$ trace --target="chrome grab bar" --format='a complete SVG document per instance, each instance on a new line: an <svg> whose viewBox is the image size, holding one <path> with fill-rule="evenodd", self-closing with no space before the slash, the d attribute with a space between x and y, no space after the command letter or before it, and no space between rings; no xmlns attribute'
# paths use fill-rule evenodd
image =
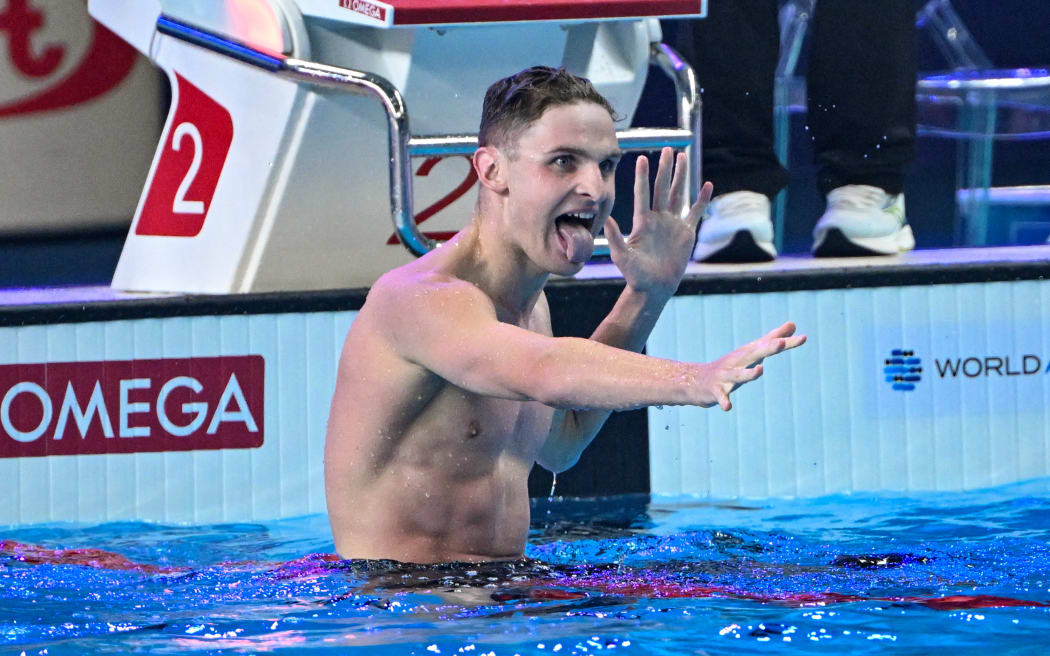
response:
<svg viewBox="0 0 1050 656"><path fill-rule="evenodd" d="M477 135L452 135L410 136L407 106L400 91L386 79L377 75L293 58L255 48L220 35L161 15L156 23L158 32L268 71L288 79L374 98L382 105L387 115L391 214L396 233L404 246L417 257L441 245L422 234L413 218L411 157L472 154L477 147ZM616 132L621 149L628 152L651 151L667 146L685 149L689 161L690 198L696 198L700 188L700 99L694 71L673 49L664 44L653 44L650 50L650 63L657 66L673 80L676 90L679 128L634 128ZM603 237L595 241L595 254L608 254L608 241Z"/></svg>

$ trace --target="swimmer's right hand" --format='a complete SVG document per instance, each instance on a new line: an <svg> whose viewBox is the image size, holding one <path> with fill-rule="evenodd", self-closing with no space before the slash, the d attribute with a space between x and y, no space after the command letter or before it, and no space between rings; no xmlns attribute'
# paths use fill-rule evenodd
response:
<svg viewBox="0 0 1050 656"><path fill-rule="evenodd" d="M759 378L763 372L762 362L767 357L802 345L806 340L806 335L794 335L796 327L792 322L788 322L764 336L740 347L716 361L698 365L699 371L696 379L697 405L704 407L720 406L725 412L733 408L728 395L741 385Z"/></svg>

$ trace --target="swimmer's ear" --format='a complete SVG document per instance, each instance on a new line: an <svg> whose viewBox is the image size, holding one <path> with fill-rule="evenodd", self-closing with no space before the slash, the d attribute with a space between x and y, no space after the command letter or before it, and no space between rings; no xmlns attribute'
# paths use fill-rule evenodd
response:
<svg viewBox="0 0 1050 656"><path fill-rule="evenodd" d="M480 183L485 187L497 193L503 193L507 190L506 171L506 155L495 147L490 145L478 148L473 157L472 163Z"/></svg>

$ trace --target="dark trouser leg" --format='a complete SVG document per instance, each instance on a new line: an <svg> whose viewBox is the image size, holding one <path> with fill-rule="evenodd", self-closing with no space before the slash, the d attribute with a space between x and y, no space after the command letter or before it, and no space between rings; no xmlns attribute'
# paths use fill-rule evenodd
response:
<svg viewBox="0 0 1050 656"><path fill-rule="evenodd" d="M822 194L845 184L864 184L880 187L891 194L901 193L906 167L913 160L915 148L916 0L816 0L808 75L808 121L814 142L819 188Z"/></svg>
<svg viewBox="0 0 1050 656"><path fill-rule="evenodd" d="M709 4L709 18L679 24L674 45L695 69L702 92L703 174L705 179L712 181L716 195L742 190L756 191L772 197L787 184L787 173L776 158L773 146L773 82L778 53L779 37L776 0L720 0Z"/></svg>

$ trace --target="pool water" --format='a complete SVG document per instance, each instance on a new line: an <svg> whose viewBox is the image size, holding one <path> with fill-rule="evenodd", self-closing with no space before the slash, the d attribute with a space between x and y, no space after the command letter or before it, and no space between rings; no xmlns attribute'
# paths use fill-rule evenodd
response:
<svg viewBox="0 0 1050 656"><path fill-rule="evenodd" d="M342 562L325 555L334 548L324 515L265 523L192 526L116 523L93 526L64 524L0 529L0 652L17 654L192 653L518 654L574 654L921 653L1047 654L1050 640L1050 512L1050 478L981 492L910 495L847 495L808 500L718 502L633 496L590 500L567 499L535 500L527 560L509 564L409 567L387 562Z"/></svg>

